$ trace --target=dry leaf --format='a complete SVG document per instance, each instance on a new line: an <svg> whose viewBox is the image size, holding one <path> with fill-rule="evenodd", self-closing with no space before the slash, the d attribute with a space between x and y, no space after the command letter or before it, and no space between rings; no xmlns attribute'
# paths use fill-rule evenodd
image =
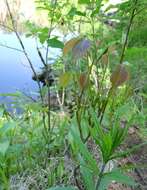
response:
<svg viewBox="0 0 147 190"><path fill-rule="evenodd" d="M77 43L73 48L72 50L73 56L75 59L78 59L82 57L87 53L91 46L91 44L90 40L86 39L83 39Z"/></svg>
<svg viewBox="0 0 147 190"><path fill-rule="evenodd" d="M87 75L84 73L80 74L80 75L78 80L80 88L82 89L86 87L88 83Z"/></svg>
<svg viewBox="0 0 147 190"><path fill-rule="evenodd" d="M108 53L107 53L103 55L102 58L102 63L106 65L108 64Z"/></svg>
<svg viewBox="0 0 147 190"><path fill-rule="evenodd" d="M71 51L74 46L75 48L75 45L82 39L80 38L74 38L65 43L63 50L63 54L65 55Z"/></svg>

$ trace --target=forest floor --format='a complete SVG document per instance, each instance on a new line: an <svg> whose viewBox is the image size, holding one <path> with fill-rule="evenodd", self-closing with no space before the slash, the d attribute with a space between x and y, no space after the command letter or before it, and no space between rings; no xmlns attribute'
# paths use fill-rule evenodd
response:
<svg viewBox="0 0 147 190"><path fill-rule="evenodd" d="M137 186L132 188L133 187L126 187L122 185L115 183L110 185L109 190L147 190L147 149L146 145L144 145L134 152L133 154L126 158L120 160L118 164L121 166L122 166L126 164L132 164L136 166L136 167L131 170L128 174L132 177L134 178L138 185ZM134 145L138 145L142 143L143 143L143 141L141 137L139 136L138 129L134 128L136 127L131 127L129 131L129 135L125 143L125 145L126 147L123 148L130 148L134 146Z"/></svg>
<svg viewBox="0 0 147 190"><path fill-rule="evenodd" d="M128 187L115 182L111 183L111 184L108 189L109 190L147 190L147 149L146 144L135 151L134 153L127 157L119 160L114 161L114 165L111 165L106 169L111 170L115 164L116 165L120 167L125 168L125 165L129 166L133 165L132 169L128 169L127 171L128 175L132 177L135 181L138 184L134 187ZM42 190L46 189L47 185L47 180L46 176L50 174L50 168L44 168L46 169L39 168L35 168L33 172L27 171L23 172L22 176L18 175L14 176L11 180L11 190L30 190L28 189L35 190ZM129 134L124 145L120 148L124 149L131 148L135 145L138 145L144 142L140 136L139 129L134 126L129 129ZM71 171L75 166L70 157L66 158L68 159L65 158L65 167L66 165L68 167L64 169L70 174L71 174L69 178L69 184L73 184L73 185L77 186L75 179L72 172ZM91 140L88 140L87 145L89 150L94 156L98 163L100 162L98 148ZM81 186L83 186L81 182L81 185L80 183L81 189L86 190ZM79 177L81 176L76 176Z"/></svg>

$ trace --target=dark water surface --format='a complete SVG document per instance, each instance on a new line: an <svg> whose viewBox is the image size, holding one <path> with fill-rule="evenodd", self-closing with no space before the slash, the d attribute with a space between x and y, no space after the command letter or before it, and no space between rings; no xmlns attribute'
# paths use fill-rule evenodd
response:
<svg viewBox="0 0 147 190"><path fill-rule="evenodd" d="M36 82L32 80L32 77L33 73L27 60L23 53L12 49L1 46L1 45L5 45L8 46L22 50L18 40L15 35L14 33L6 33L0 30L0 105L3 104L7 105L11 110L11 105L13 108L13 102L15 108L15 97L9 96L5 96L5 94L11 94L17 92L15 91L20 91L30 96L37 97L35 96L39 96L35 93L38 91L38 87ZM36 72L39 72L41 67L43 67L43 65L38 55L36 48L36 43L35 39L31 38L26 38L25 35L20 35L21 38L29 56L31 59L33 66L34 67ZM49 51L48 56L49 60L48 64L51 63L53 64L57 58L62 54L61 50L56 48L49 48ZM69 34L65 36L62 32L63 31L56 30L52 32L54 36L58 36L60 41L66 41L78 35L79 34L75 34L69 33ZM44 47L44 51L42 48L41 51L44 58L46 57L46 50ZM38 43L39 48L43 46L42 45ZM17 108L19 107L18 105Z"/></svg>
<svg viewBox="0 0 147 190"><path fill-rule="evenodd" d="M26 89L35 90L36 88L36 83L32 81L31 76L32 76L32 72L28 63L23 53L8 48L2 47L0 45L0 93L7 93L14 92L17 90L28 90ZM35 68L39 69L39 66L41 66L39 58L37 57L37 53L35 48L35 43L33 39L28 39L23 36L22 35L22 39L31 58ZM19 49L21 49L19 43L14 34L8 34L0 33L0 44L1 44L13 47Z"/></svg>
<svg viewBox="0 0 147 190"><path fill-rule="evenodd" d="M15 93L16 91L20 91L30 95L34 92L38 91L38 87L35 81L32 80L32 77L33 73L27 60L23 53L12 49L0 46L0 104L4 103L8 105L10 107L13 97L7 97L2 95L4 94L11 93ZM31 38L27 38L23 35L22 34L21 38L32 62L35 69L38 72L42 66L43 66L37 53L35 39ZM15 35L16 34L10 34L2 32L0 32L0 44L9 46L15 48L20 49L21 51L21 47ZM59 54L59 50L55 49L50 49L49 52L49 56L52 57L56 58ZM42 52L45 58L45 50Z"/></svg>
<svg viewBox="0 0 147 190"><path fill-rule="evenodd" d="M26 93L29 93L33 91L37 91L38 88L36 83L32 79L32 71L27 60L23 53L18 51L3 47L0 46L0 94L5 93L11 93L16 92L16 90L22 91ZM42 64L39 58L36 50L36 46L35 39L30 38L26 38L23 34L21 37L28 53L32 61L34 67L36 71L39 71L40 67L42 67ZM19 49L21 49L20 45L17 38L16 38L15 34L5 34L7 33L0 32L0 44L1 44L13 47ZM54 49L55 50L51 49L49 55L51 55L55 57L60 53ZM2 98L4 101L4 97L3 99L1 95L0 97L0 102L2 102ZM44 50L44 54L45 56L45 52Z"/></svg>

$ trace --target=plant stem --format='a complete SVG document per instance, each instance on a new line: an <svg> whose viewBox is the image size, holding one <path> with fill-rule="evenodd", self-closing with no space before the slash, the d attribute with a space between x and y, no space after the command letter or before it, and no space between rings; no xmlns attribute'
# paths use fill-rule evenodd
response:
<svg viewBox="0 0 147 190"><path fill-rule="evenodd" d="M84 189L80 186L82 185L80 184L78 179L77 178L77 174L80 172L78 170L80 169L80 165L78 165L78 166L74 168L73 174L74 176L75 182L79 190L80 190Z"/></svg>
<svg viewBox="0 0 147 190"><path fill-rule="evenodd" d="M130 31L133 21L133 20L135 16L136 7L138 0L135 0L133 9L131 15L127 30L125 41L123 46L121 55L120 60L120 64L122 64L124 59L125 52L128 40ZM102 122L106 108L108 104L110 96L111 96L113 89L113 87L111 87L109 91L107 99L104 103L104 105L102 105L102 109L100 113L100 123L102 123Z"/></svg>
<svg viewBox="0 0 147 190"><path fill-rule="evenodd" d="M48 133L50 131L51 127L51 118L50 109L51 101L50 103L51 97L51 92L49 83L47 81L48 95ZM53 25L55 10L56 8L57 0L55 0L55 6L53 7L55 7L53 11L53 15L51 19L49 32L48 33L48 40L51 36L51 34ZM49 50L49 46L47 43L46 57L45 62L46 68L48 73L50 73L51 69L50 70L50 66L48 66L48 56Z"/></svg>
<svg viewBox="0 0 147 190"><path fill-rule="evenodd" d="M113 92L113 88L112 86L109 90L108 95L106 100L102 106L102 108L100 114L100 124L101 124L103 119L106 108L110 98Z"/></svg>
<svg viewBox="0 0 147 190"><path fill-rule="evenodd" d="M136 7L138 0L135 0L134 2L134 6L132 11L130 19L127 30L126 35L126 36L122 50L121 56L120 59L120 64L124 63L123 62L124 57L127 44L129 36L130 31L133 21L134 18L136 14L135 15Z"/></svg>
<svg viewBox="0 0 147 190"><path fill-rule="evenodd" d="M106 164L103 164L101 170L99 174L99 176L97 180L95 190L98 190L100 183L102 179L103 173L106 166Z"/></svg>

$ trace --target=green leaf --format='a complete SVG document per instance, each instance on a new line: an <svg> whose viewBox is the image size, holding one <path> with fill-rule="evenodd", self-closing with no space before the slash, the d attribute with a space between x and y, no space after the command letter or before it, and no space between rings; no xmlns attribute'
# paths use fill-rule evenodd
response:
<svg viewBox="0 0 147 190"><path fill-rule="evenodd" d="M9 147L9 141L8 140L4 142L1 142L0 145L0 153L4 156L6 154L7 150Z"/></svg>
<svg viewBox="0 0 147 190"><path fill-rule="evenodd" d="M147 99L147 94L146 94L142 92L141 91L140 96L141 96L146 99Z"/></svg>
<svg viewBox="0 0 147 190"><path fill-rule="evenodd" d="M45 44L43 43L48 39L48 35L44 34L40 33L42 34L38 34L38 38L39 38L41 44Z"/></svg>
<svg viewBox="0 0 147 190"><path fill-rule="evenodd" d="M0 119L2 117L4 113L4 109L0 108Z"/></svg>
<svg viewBox="0 0 147 190"><path fill-rule="evenodd" d="M84 181L85 187L86 185L86 190L94 190L95 188L93 179L93 175L92 171L88 168L83 165L86 165L86 162L85 164L83 160L80 167L80 170Z"/></svg>
<svg viewBox="0 0 147 190"><path fill-rule="evenodd" d="M38 34L38 37L40 41L40 43L42 43L43 44L46 40L47 42L48 37L49 39L49 35L48 32L49 34L49 29L46 27L42 28L37 30L39 31L36 31L36 34Z"/></svg>
<svg viewBox="0 0 147 190"><path fill-rule="evenodd" d="M17 91L14 93L0 93L0 96L8 97L6 96L15 97L21 97L22 93L21 95L21 92Z"/></svg>
<svg viewBox="0 0 147 190"><path fill-rule="evenodd" d="M107 134L105 134L102 140L102 145L103 151L102 149L103 155L103 159L105 163L108 161L111 155L112 145L112 139L109 133Z"/></svg>
<svg viewBox="0 0 147 190"><path fill-rule="evenodd" d="M90 113L92 118L92 122L93 121L95 126L95 130L99 136L99 137L103 137L104 134L102 128L101 128L99 120L94 110L95 109L90 109ZM95 133L94 136L96 135Z"/></svg>
<svg viewBox="0 0 147 190"><path fill-rule="evenodd" d="M72 76L73 75L69 72L66 72L62 74L59 78L59 86L64 88L67 87L71 80Z"/></svg>
<svg viewBox="0 0 147 190"><path fill-rule="evenodd" d="M91 134L94 139L97 145L98 143L100 150L101 150L104 162L107 162L108 161L110 156L111 156L112 144L112 138L110 134L111 133L107 133L103 132L96 114L93 109L90 110L92 120L94 123L94 127L89 130L91 130Z"/></svg>
<svg viewBox="0 0 147 190"><path fill-rule="evenodd" d="M58 187L52 187L46 190L77 190L75 188L71 186L67 187L62 187L56 186Z"/></svg>
<svg viewBox="0 0 147 190"><path fill-rule="evenodd" d="M47 86L43 86L42 88L42 92L43 98L46 94L47 96L48 91L48 87Z"/></svg>
<svg viewBox="0 0 147 190"><path fill-rule="evenodd" d="M73 7L72 7L69 12L68 15L68 16L73 17L76 15L81 16L86 16L86 14L82 12L77 10L77 8Z"/></svg>
<svg viewBox="0 0 147 190"><path fill-rule="evenodd" d="M12 130L16 127L16 123L14 121L12 122L7 122L2 125L4 126L0 128L0 133L2 134L6 133L10 130Z"/></svg>
<svg viewBox="0 0 147 190"><path fill-rule="evenodd" d="M48 46L54 48L58 48L63 49L64 45L62 41L61 43L61 41L56 38L58 37L55 37L47 40L48 44Z"/></svg>
<svg viewBox="0 0 147 190"><path fill-rule="evenodd" d="M35 24L30 22L31 21L27 21L25 24L25 25L29 32L30 33L26 34L26 37L35 36L39 33L37 32L40 31L40 28L36 25Z"/></svg>
<svg viewBox="0 0 147 190"><path fill-rule="evenodd" d="M98 14L101 7L102 1L103 0L99 0L96 4L96 9L93 10L91 14L91 17L93 17L97 14Z"/></svg>
<svg viewBox="0 0 147 190"><path fill-rule="evenodd" d="M87 148L85 144L84 145L82 141L79 136L79 134L78 136L74 130L71 130L71 133L74 139L74 140L78 147L81 154L82 154L83 158L85 161L87 165L87 167L89 167L93 172L98 173L99 171L96 160L93 158L91 154Z"/></svg>
<svg viewBox="0 0 147 190"><path fill-rule="evenodd" d="M116 169L111 172L107 173L105 173L102 177L101 182L99 188L99 190L106 190L108 186L112 181L116 181L116 182L124 184L130 186L135 186L136 184L134 180L130 177L125 175L119 170L118 169L116 170Z"/></svg>
<svg viewBox="0 0 147 190"><path fill-rule="evenodd" d="M78 3L81 4L89 4L90 2L90 0L78 0Z"/></svg>
<svg viewBox="0 0 147 190"><path fill-rule="evenodd" d="M30 37L34 35L32 33L28 33L24 36L27 38L29 38Z"/></svg>
<svg viewBox="0 0 147 190"><path fill-rule="evenodd" d="M68 13L68 15L72 17L75 16L77 9L78 8L72 7Z"/></svg>
<svg viewBox="0 0 147 190"><path fill-rule="evenodd" d="M110 11L110 10L118 7L117 5L110 4L105 10L105 12Z"/></svg>
<svg viewBox="0 0 147 190"><path fill-rule="evenodd" d="M125 151L121 151L123 152L116 153L111 156L111 159L119 158L123 157L127 157L125 156L129 155L137 150L141 147L147 144L147 142L143 142L145 143L142 143L138 145L134 145L133 148L128 149Z"/></svg>
<svg viewBox="0 0 147 190"><path fill-rule="evenodd" d="M76 15L81 16L86 16L86 14L87 13L83 12L77 10L76 13Z"/></svg>

